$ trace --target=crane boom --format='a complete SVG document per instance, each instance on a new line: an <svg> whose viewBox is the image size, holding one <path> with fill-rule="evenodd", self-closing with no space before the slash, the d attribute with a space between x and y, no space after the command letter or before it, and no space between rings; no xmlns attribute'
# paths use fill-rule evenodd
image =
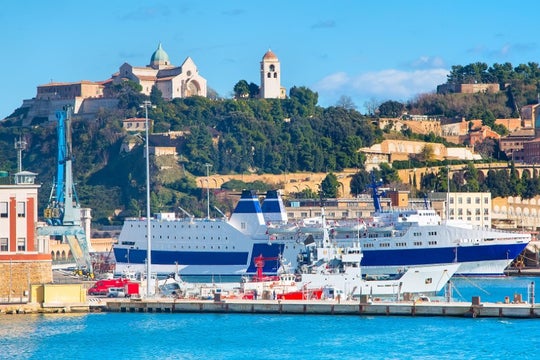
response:
<svg viewBox="0 0 540 360"><path fill-rule="evenodd" d="M91 246L82 227L81 216L81 209L77 198L73 181L72 166L71 125L71 107L67 106L61 111L57 111L56 115L58 122L57 132L58 138L58 150L57 173L47 208L44 213L48 226L38 229L39 235L49 235L62 236L64 242L68 242L72 254L79 267L85 269L89 274L93 273L91 254Z"/></svg>

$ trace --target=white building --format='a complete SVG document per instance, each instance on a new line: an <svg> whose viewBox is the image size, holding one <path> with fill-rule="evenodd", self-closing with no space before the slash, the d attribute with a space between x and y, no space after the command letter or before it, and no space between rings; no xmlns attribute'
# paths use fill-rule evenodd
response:
<svg viewBox="0 0 540 360"><path fill-rule="evenodd" d="M112 79L115 84L127 79L135 82L141 85L143 94L150 95L152 87L155 86L162 92L162 97L167 100L171 100L175 98L184 98L195 95L207 97L207 83L206 79L199 75L199 71L193 60L188 56L181 66L173 66L170 61L168 55L163 49L160 43L157 49L151 56L150 64L144 67L139 67L124 63L120 68L119 72L112 75Z"/></svg>
<svg viewBox="0 0 540 360"><path fill-rule="evenodd" d="M281 74L280 63L276 55L269 49L264 55L260 64L261 75L260 98L273 98L282 99L286 98L286 89L280 85Z"/></svg>
<svg viewBox="0 0 540 360"><path fill-rule="evenodd" d="M433 193L429 194L432 206L440 215L444 219L459 221L463 221L476 227L487 228L491 228L492 214L492 208L491 193L487 192L454 192L444 193Z"/></svg>

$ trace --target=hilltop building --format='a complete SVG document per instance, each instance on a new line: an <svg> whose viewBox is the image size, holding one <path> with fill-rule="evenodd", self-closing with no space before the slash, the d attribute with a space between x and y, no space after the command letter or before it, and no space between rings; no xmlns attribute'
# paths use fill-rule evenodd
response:
<svg viewBox="0 0 540 360"><path fill-rule="evenodd" d="M130 80L142 85L142 94L149 95L154 85L162 92L163 99L170 100L176 98L184 98L192 96L207 96L207 81L199 73L198 69L193 60L189 56L185 59L181 66L175 66L171 64L168 54L163 50L161 42L156 51L152 54L149 65L142 67L133 66L125 62L120 68L118 72L112 75L112 83L119 83L124 80Z"/></svg>
<svg viewBox="0 0 540 360"><path fill-rule="evenodd" d="M264 55L260 64L261 77L260 94L260 98L271 98L282 99L286 98L286 89L280 85L281 74L280 63L276 55L269 49Z"/></svg>
<svg viewBox="0 0 540 360"><path fill-rule="evenodd" d="M423 150L426 146L430 146L433 151L433 158L438 160L449 159L472 160L477 160L481 159L481 155L475 154L469 147L461 148L448 148L444 145L440 143L429 143L421 141L395 140L387 139L378 144L375 144L368 148L361 148L359 151L365 154L366 158L365 167L367 171L379 166L380 163L391 163L396 160L402 161L409 159L416 154L421 154Z"/></svg>
<svg viewBox="0 0 540 360"><path fill-rule="evenodd" d="M127 63L122 64L118 72L113 74L111 78L103 81L94 82L85 80L74 82L53 82L38 86L35 98L23 100L22 108L28 109L27 113L23 118L23 125L29 125L37 119L56 121L55 111L70 105L73 109L73 114L80 118L94 119L97 113L102 109L116 109L119 100L110 96L110 86L125 80L130 80L142 85L142 93L149 95L153 86L157 87L162 93L163 98L167 100L192 96L207 96L207 80L200 75L197 67L191 58L187 57L180 67L172 65L167 54L159 43L157 50L152 54L149 65L141 67L131 65Z"/></svg>
<svg viewBox="0 0 540 360"><path fill-rule="evenodd" d="M442 136L441 121L436 117L432 117L425 115L410 115L406 114L398 118L378 118L378 126L381 130L388 129L396 131L402 131L409 128L413 133L426 135L432 133L438 136Z"/></svg>

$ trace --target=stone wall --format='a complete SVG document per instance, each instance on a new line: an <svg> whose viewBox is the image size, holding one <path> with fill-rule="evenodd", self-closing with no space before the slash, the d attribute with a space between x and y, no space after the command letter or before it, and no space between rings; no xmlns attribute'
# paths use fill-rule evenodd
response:
<svg viewBox="0 0 540 360"><path fill-rule="evenodd" d="M0 301L14 301L23 298L27 298L30 288L30 284L37 284L50 283L53 281L51 261L6 261L0 262Z"/></svg>

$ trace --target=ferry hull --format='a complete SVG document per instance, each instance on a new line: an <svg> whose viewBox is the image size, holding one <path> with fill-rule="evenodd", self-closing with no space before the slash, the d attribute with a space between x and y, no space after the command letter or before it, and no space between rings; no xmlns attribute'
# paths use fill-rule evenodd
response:
<svg viewBox="0 0 540 360"><path fill-rule="evenodd" d="M274 274L278 272L279 265L278 258L286 253L284 244L268 243L255 243L250 251L227 252L221 251L174 251L152 250L151 254L153 271L164 274L179 270L182 275L231 275L254 274L256 269L253 258L261 255L266 258L275 258L275 261L266 261L263 269L264 273ZM135 271L145 271L147 249L130 249L114 247L114 253L117 263L115 272L121 272L128 269ZM289 255L296 256L296 252Z"/></svg>
<svg viewBox="0 0 540 360"><path fill-rule="evenodd" d="M451 248L435 248L388 250L379 250L363 249L364 256L361 263L364 273L369 274L393 274L398 272L407 266L430 265L453 263L459 263L462 265L455 275L476 276L503 276L505 268L523 251L528 243L510 243L506 244L487 245L477 246L473 245L467 246L462 246Z"/></svg>

